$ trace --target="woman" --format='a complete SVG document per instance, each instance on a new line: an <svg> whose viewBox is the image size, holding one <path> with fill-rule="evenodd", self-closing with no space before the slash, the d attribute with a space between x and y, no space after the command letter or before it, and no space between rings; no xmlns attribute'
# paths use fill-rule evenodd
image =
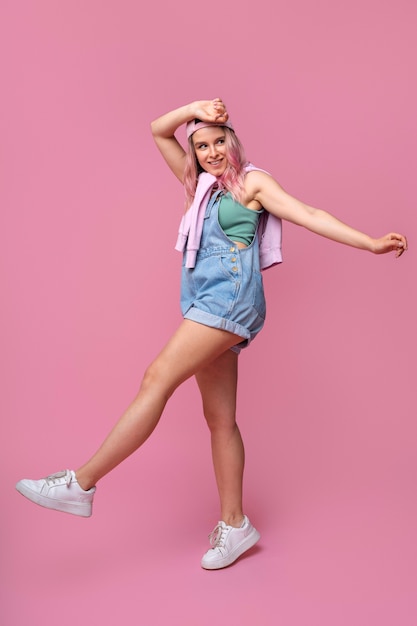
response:
<svg viewBox="0 0 417 626"><path fill-rule="evenodd" d="M195 374L202 398L205 417L210 430L213 462L220 501L221 519L210 536L211 547L202 558L202 568L217 569L228 566L257 542L260 536L243 511L242 490L244 448L235 417L236 403L238 354L260 331L264 323L265 305L260 270L280 261L280 220L285 219L335 241L378 254L394 251L398 258L407 248L406 237L392 232L376 240L344 224L325 211L308 206L287 194L270 175L246 162L241 145L231 125L225 105L219 97L211 101L196 101L167 113L152 122L152 131L156 144L169 167L185 187L187 210L182 220L177 246L184 254L181 301L184 320L162 351L146 370L138 394L94 456L76 471L67 470L36 481L24 479L17 484L17 490L31 500L45 507L87 517L91 515L93 497L99 480L139 447L153 431L171 394L184 381ZM186 123L189 147L186 153L175 137L175 131Z"/></svg>

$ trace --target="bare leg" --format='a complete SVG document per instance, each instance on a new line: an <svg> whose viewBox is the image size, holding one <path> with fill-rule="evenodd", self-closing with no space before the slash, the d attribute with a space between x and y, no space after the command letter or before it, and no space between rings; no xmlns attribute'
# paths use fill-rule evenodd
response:
<svg viewBox="0 0 417 626"><path fill-rule="evenodd" d="M196 378L202 396L204 412L211 435L212 454L216 480L220 498L221 510L221 519L228 525L240 527L243 519L242 500L242 487L244 464L244 448L240 432L235 420L236 408L237 370L238 354L228 350L198 372Z"/></svg>
<svg viewBox="0 0 417 626"><path fill-rule="evenodd" d="M138 394L135 399L122 416L94 456L76 472L78 482L83 489L87 490L98 482L105 475L136 450L152 433L158 422L167 401L177 387L188 378L197 372L241 340L241 337L185 319L163 350L146 371Z"/></svg>

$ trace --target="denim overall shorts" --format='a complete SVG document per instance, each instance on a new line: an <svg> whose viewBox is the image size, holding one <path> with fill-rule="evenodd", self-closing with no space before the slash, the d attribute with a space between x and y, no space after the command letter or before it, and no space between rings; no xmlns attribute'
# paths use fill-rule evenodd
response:
<svg viewBox="0 0 417 626"><path fill-rule="evenodd" d="M223 232L218 220L218 209L223 191L219 190L210 199L206 209L200 247L197 253L195 268L185 268L185 254L183 261L181 287L181 310L184 318L215 328L222 329L242 337L242 341L230 349L238 353L251 342L263 327L266 313L266 306L259 260L259 247L257 233L249 246L241 249Z"/></svg>

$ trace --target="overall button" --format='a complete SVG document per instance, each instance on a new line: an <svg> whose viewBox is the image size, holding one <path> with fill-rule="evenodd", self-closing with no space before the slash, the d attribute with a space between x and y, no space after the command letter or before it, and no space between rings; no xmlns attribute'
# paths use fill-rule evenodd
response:
<svg viewBox="0 0 417 626"><path fill-rule="evenodd" d="M235 252L235 248L234 247L230 247L230 251L229 249L230 252Z"/></svg>
<svg viewBox="0 0 417 626"><path fill-rule="evenodd" d="M232 257L231 260L231 262L235 262L236 261L236 257Z"/></svg>
<svg viewBox="0 0 417 626"><path fill-rule="evenodd" d="M235 266L231 268L233 272L237 272L238 270L239 269Z"/></svg>

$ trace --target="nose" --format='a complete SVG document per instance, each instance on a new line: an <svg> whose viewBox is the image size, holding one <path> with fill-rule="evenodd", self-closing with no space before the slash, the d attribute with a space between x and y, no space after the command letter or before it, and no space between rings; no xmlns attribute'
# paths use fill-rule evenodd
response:
<svg viewBox="0 0 417 626"><path fill-rule="evenodd" d="M215 144L213 144L209 146L209 151L210 157L216 156L218 153L217 149L217 145Z"/></svg>

